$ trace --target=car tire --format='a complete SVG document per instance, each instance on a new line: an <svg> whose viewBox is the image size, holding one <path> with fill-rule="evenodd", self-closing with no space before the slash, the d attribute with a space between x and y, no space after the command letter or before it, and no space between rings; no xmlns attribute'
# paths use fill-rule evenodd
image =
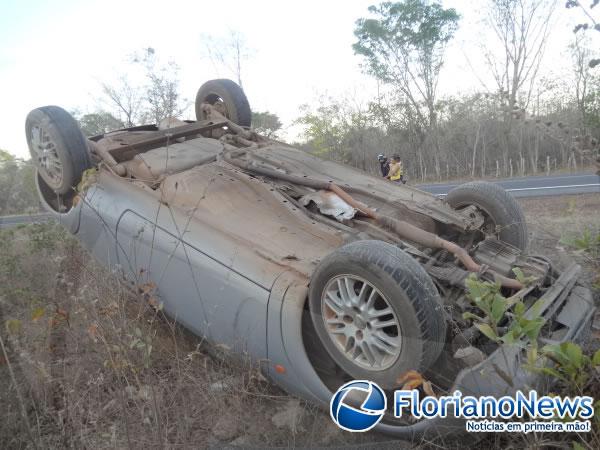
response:
<svg viewBox="0 0 600 450"><path fill-rule="evenodd" d="M233 122L241 126L250 127L251 123L251 110L246 95L240 86L234 82L228 79L215 79L204 83L199 89L196 96L195 105L196 116L197 120L206 120L206 116L201 107L202 103L208 103L213 105L219 101L221 101L225 109L224 115Z"/></svg>
<svg viewBox="0 0 600 450"><path fill-rule="evenodd" d="M355 378L372 380L385 388L395 388L399 378L410 369L422 373L438 358L444 346L446 331L446 324L442 301L432 280L418 262L398 247L381 241L368 240L351 243L341 247L323 259L316 269L311 279L309 293L309 306L314 327L321 342L333 360L348 374ZM341 293L344 285L347 292L354 291L354 301L345 302ZM378 291L370 305L371 294L374 290ZM331 294L341 286L337 294ZM384 324L395 324L381 328Z"/></svg>
<svg viewBox="0 0 600 450"><path fill-rule="evenodd" d="M57 106L45 106L33 110L27 115L25 127L27 141L31 157L43 182L55 193L61 195L67 193L77 186L84 171L92 167L87 141L82 133L76 120L65 110Z"/></svg>
<svg viewBox="0 0 600 450"><path fill-rule="evenodd" d="M505 190L500 186L493 183L478 181L463 184L451 190L446 197L448 204L456 210L470 205L474 205L483 212L491 232L496 234L499 239L523 251L527 249L528 243L528 236L525 216L518 202Z"/></svg>

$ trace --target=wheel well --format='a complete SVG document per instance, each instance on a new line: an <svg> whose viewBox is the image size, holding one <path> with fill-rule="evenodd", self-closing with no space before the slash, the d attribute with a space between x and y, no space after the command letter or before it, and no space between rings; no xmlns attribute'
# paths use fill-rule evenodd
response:
<svg viewBox="0 0 600 450"><path fill-rule="evenodd" d="M66 194L56 194L44 181L36 171L35 180L40 200L44 208L54 212L64 214L73 208L73 200L76 195L74 191L69 192Z"/></svg>
<svg viewBox="0 0 600 450"><path fill-rule="evenodd" d="M342 368L337 365L327 352L317 336L312 320L308 304L308 296L304 302L301 322L302 340L304 348L309 360L315 371L323 383L331 392L335 392L341 385L353 379L351 376L344 372Z"/></svg>

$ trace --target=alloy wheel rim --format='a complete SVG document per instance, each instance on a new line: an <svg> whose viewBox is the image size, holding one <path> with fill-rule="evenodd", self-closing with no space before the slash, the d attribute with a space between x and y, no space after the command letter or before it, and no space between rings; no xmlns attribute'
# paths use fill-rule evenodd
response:
<svg viewBox="0 0 600 450"><path fill-rule="evenodd" d="M55 188L61 185L63 178L63 167L57 152L56 144L45 129L40 126L34 126L31 130L31 145L34 155L34 161L36 166L47 183Z"/></svg>
<svg viewBox="0 0 600 450"><path fill-rule="evenodd" d="M333 278L328 282L323 292L322 301L322 316L327 333L332 341L347 359L362 368L369 370L384 370L392 366L401 354L402 344L401 328L395 312L386 298L376 287L361 277L354 275L341 275Z"/></svg>

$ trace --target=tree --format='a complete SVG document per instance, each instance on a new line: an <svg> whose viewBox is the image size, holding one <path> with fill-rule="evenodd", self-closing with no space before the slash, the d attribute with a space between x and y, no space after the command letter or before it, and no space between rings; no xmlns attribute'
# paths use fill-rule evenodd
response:
<svg viewBox="0 0 600 450"><path fill-rule="evenodd" d="M133 86L126 75L121 75L115 84L102 83L102 91L104 95L104 102L110 107L114 109L116 114L123 123L128 127L136 125L142 122L145 118L143 95L142 90L137 86Z"/></svg>
<svg viewBox="0 0 600 450"><path fill-rule="evenodd" d="M488 25L492 28L501 48L500 52L488 48L486 58L500 91L506 95L508 102L508 111L512 111L520 99L523 107L528 105L544 54L551 21L555 8L556 0L490 0L489 14L487 18Z"/></svg>
<svg viewBox="0 0 600 450"><path fill-rule="evenodd" d="M121 75L116 84L103 83L102 88L105 99L105 103L111 107L122 122L128 127L147 122L159 123L163 119L170 117L180 117L189 105L189 102L180 95L179 90L178 66L172 60L162 64L158 59L155 51L151 46L133 55L131 64L142 68L145 83L133 84L127 75Z"/></svg>
<svg viewBox="0 0 600 450"><path fill-rule="evenodd" d="M186 100L181 98L179 91L179 77L178 79L179 66L173 61L169 61L164 64L160 63L153 48L149 47L143 51L143 57L136 56L133 62L140 63L144 67L147 84L145 88L146 112L150 120L158 124L162 119L173 117L180 117L189 105Z"/></svg>
<svg viewBox="0 0 600 450"><path fill-rule="evenodd" d="M301 108L302 115L294 122L304 126L304 136L313 148L316 154L325 155L337 161L344 161L343 148L342 144L347 124L341 113L341 104L331 99L326 99L322 98L319 102L320 106L313 110L309 105L302 105Z"/></svg>
<svg viewBox="0 0 600 450"><path fill-rule="evenodd" d="M591 10L600 4L600 0L591 0L589 11L580 1L576 0L567 0L565 7L568 9L575 8L579 8L583 12L587 19L587 21L582 23L577 24L574 29L574 33L578 33L580 31L585 31L589 29L594 30L600 32L600 23L592 16ZM593 68L600 65L600 58L591 58L588 62L588 67Z"/></svg>
<svg viewBox="0 0 600 450"><path fill-rule="evenodd" d="M357 21L354 33L358 40L353 46L355 53L364 57L367 72L379 80L396 88L403 96L412 109L416 119L424 125L424 131L421 137L422 145L427 137L431 138L431 145L434 154L436 174L440 174L439 151L439 144L437 140L437 123L436 102L438 82L446 45L451 39L458 26L459 16L454 9L444 9L439 3L422 0L406 0L402 2L384 2L377 6L370 6L369 11L375 18L362 18ZM420 162L423 173L422 156Z"/></svg>
<svg viewBox="0 0 600 450"><path fill-rule="evenodd" d="M267 111L263 112L252 112L252 126L256 131L265 136L271 138L277 138L277 131L281 129L282 125L278 116Z"/></svg>
<svg viewBox="0 0 600 450"><path fill-rule="evenodd" d="M20 214L38 211L39 202L35 185L35 169L30 161L24 161L16 158L7 151L0 149L0 216L11 214Z"/></svg>
<svg viewBox="0 0 600 450"><path fill-rule="evenodd" d="M490 5L487 23L493 31L500 50L495 47L487 49L485 57L494 77L503 100L502 108L504 126L501 134L504 173L508 175L509 154L513 144L511 140L515 116L521 115L528 107L543 58L551 21L557 0L490 0ZM519 135L515 146L519 151L519 160L523 161L523 143Z"/></svg>
<svg viewBox="0 0 600 450"><path fill-rule="evenodd" d="M314 109L305 104L302 108L303 115L294 122L304 126L304 136L307 141L306 148L316 154L337 161L343 162L370 172L376 173L378 168L375 156L383 151L387 144L383 130L377 126L375 117L371 109L367 109L353 98L334 99L322 96L319 100L319 106Z"/></svg>
<svg viewBox="0 0 600 450"><path fill-rule="evenodd" d="M590 60L592 53L589 43L584 36L576 35L573 43L570 47L572 60L574 65L575 85L575 97L580 117L580 126L584 135L589 117L588 112L588 101L590 100L589 89L595 77L593 75L588 62Z"/></svg>
<svg viewBox="0 0 600 450"><path fill-rule="evenodd" d="M217 71L223 68L236 79L239 86L243 88L242 79L242 68L244 61L249 58L251 51L247 46L245 38L243 34L237 31L230 30L227 36L221 37L217 37L205 34L201 38L204 43L206 54Z"/></svg>
<svg viewBox="0 0 600 450"><path fill-rule="evenodd" d="M600 170L600 154L598 154L598 146L600 123L600 75L589 62L594 60L598 53L591 47L587 36L580 34L576 34L574 42L570 47L575 81L575 99L578 113L577 122L579 133L575 138L577 152L589 159L595 160ZM592 136L595 130L597 136Z"/></svg>
<svg viewBox="0 0 600 450"><path fill-rule="evenodd" d="M73 115L75 116L84 135L89 136L99 135L122 128L126 125L123 122L116 118L110 113L106 111L97 111L99 112L85 114L80 116L77 114Z"/></svg>

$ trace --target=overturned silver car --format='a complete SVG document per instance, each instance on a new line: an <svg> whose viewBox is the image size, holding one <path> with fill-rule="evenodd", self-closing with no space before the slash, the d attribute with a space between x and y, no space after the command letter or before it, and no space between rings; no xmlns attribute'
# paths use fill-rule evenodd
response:
<svg viewBox="0 0 600 450"><path fill-rule="evenodd" d="M196 99L196 121L167 120L157 125L139 126L85 139L72 116L56 105L34 109L26 119L27 142L38 169L37 183L42 204L104 264L119 268L130 284L156 283L166 312L198 335L251 357L269 378L292 394L324 406L338 387L351 379L371 379L390 393L410 370L423 375L438 393L458 391L472 395L507 395L519 389L544 388L545 379L523 368L525 351L520 338L511 345L487 339L468 313L479 312L467 295L466 280L494 281L503 296L518 299L527 307L526 315L543 318L536 340L547 343L582 339L595 311L590 291L577 283L580 268L574 264L560 274L546 257L527 254L527 230L522 211L514 199L496 184L473 182L457 187L443 200L414 188L380 179L259 135L250 128L251 110L242 89L230 80L212 80L200 87ZM376 426L379 431L402 437L465 430L460 420L400 420L389 416ZM512 316L508 310L496 326L507 330Z"/></svg>

